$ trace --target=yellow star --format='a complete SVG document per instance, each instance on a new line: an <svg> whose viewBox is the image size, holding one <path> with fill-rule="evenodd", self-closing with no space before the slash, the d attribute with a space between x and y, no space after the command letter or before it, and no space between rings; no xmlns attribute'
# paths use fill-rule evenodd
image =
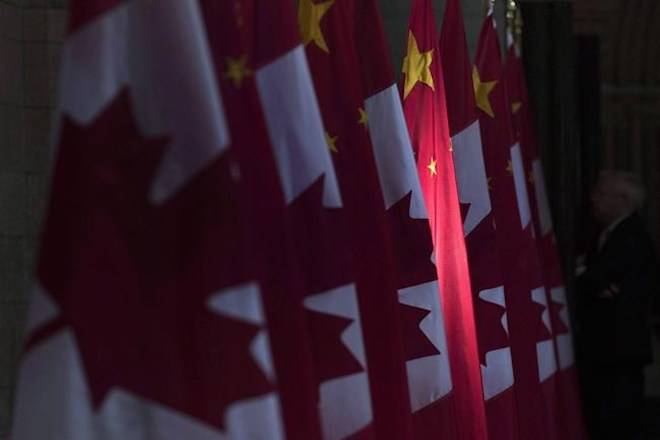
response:
<svg viewBox="0 0 660 440"><path fill-rule="evenodd" d="M227 68L224 74L224 77L233 81L235 87L239 88L241 86L244 79L249 76L253 73L247 66L247 56L243 56L239 58L227 58Z"/></svg>
<svg viewBox="0 0 660 440"><path fill-rule="evenodd" d="M368 123L368 116L366 112L363 108L358 108L359 114L359 118L358 122L360 125L364 125L366 127Z"/></svg>
<svg viewBox="0 0 660 440"><path fill-rule="evenodd" d="M331 0L316 4L309 0L300 0L298 14L298 18L303 44L306 45L312 41L322 50L329 54L328 47L320 27L320 23L323 17L332 6L335 0Z"/></svg>
<svg viewBox="0 0 660 440"><path fill-rule="evenodd" d="M338 148L337 150L336 144L338 137L336 136L333 137L328 134L328 132L325 132L325 139L327 146L327 147L330 151L334 153L338 153Z"/></svg>
<svg viewBox="0 0 660 440"><path fill-rule="evenodd" d="M496 81L482 82L476 66L473 67L472 77L477 107L493 118L495 117L489 99L489 95L498 82Z"/></svg>
<svg viewBox="0 0 660 440"><path fill-rule="evenodd" d="M437 162L435 159L431 158L431 160L427 167L429 170L431 176L436 175L437 175L437 170L436 166Z"/></svg>
<svg viewBox="0 0 660 440"><path fill-rule="evenodd" d="M405 75L404 100L411 91L418 81L427 85L434 91L434 82L430 67L433 60L433 50L420 53L416 40L412 32L409 30L408 40L407 53L403 61L403 66L402 71Z"/></svg>
<svg viewBox="0 0 660 440"><path fill-rule="evenodd" d="M512 113L515 114L519 111L522 106L522 102L518 101L516 101L512 103Z"/></svg>
<svg viewBox="0 0 660 440"><path fill-rule="evenodd" d="M513 170L512 161L510 160L508 160L506 170L509 175L513 175Z"/></svg>

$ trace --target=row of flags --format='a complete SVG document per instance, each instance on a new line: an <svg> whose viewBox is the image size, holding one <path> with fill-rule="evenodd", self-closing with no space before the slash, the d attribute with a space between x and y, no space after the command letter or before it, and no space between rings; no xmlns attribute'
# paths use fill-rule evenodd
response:
<svg viewBox="0 0 660 440"><path fill-rule="evenodd" d="M492 13L485 18L474 65L469 58L459 0L448 0L441 35L436 34L432 0L413 0L401 84L397 86L376 0L298 0L298 13L290 0L73 0L64 50L51 196L43 233L17 388L12 439L432 439L584 439L566 301L520 59L512 38L503 63Z"/></svg>

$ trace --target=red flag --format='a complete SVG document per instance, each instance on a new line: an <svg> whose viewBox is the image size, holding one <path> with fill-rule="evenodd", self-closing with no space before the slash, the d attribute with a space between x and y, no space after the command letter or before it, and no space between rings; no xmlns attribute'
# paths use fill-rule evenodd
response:
<svg viewBox="0 0 660 440"><path fill-rule="evenodd" d="M318 438L311 385L311 355L308 351L300 295L302 291L287 247L283 199L267 157L259 156L265 166L243 167L245 155L237 154L248 146L263 153L268 143L252 80L246 78L240 43L225 53L228 67L221 86L225 100L221 101L197 1L174 0L158 2L128 2L102 11L91 22L80 22L65 42L58 147L49 211L43 235L25 353L21 367L13 439L65 438L70 439L125 438L191 439L238 438L283 439L282 407L287 420L286 433L289 438ZM227 29L236 29L237 15L225 14ZM255 174L267 184L255 192ZM88 2L73 2L74 12Z"/></svg>
<svg viewBox="0 0 660 440"><path fill-rule="evenodd" d="M563 279L552 224L552 219L546 192L543 171L537 148L522 61L518 49L509 31L507 37L508 48L505 70L506 80L512 106L512 117L514 132L520 140L529 197L532 217L539 256L542 266L545 283L549 290L550 298L550 316L554 333L557 357L559 364L559 374L558 381L563 420L564 438L577 439L587 438L582 418L576 368L574 359L573 340Z"/></svg>
<svg viewBox="0 0 660 440"><path fill-rule="evenodd" d="M557 438L556 429L555 374L557 370L547 296L541 275L534 239L523 165L519 143L514 142L511 126L511 111L506 89L497 34L491 9L484 23L480 35L473 79L483 141L486 169L492 183L492 199L497 231L497 243L501 258L505 262L503 267L505 284L508 324L511 339L518 412L519 433L521 438Z"/></svg>
<svg viewBox="0 0 660 440"><path fill-rule="evenodd" d="M480 370L471 289L461 220L447 116L444 85L432 5L429 0L416 0L412 2L407 41L407 52L403 64L403 105L413 149L416 153L418 173L428 209L434 245L438 276L445 309L450 352L449 356L455 387L440 403L424 411L438 421L435 426L427 419L421 419L425 424L416 424L418 437L425 438L434 436L468 439L488 439ZM467 419L472 421L468 424L459 422Z"/></svg>
<svg viewBox="0 0 660 440"><path fill-rule="evenodd" d="M323 414L325 438L344 438L350 435L405 439L410 437L409 404L401 333L395 268L387 221L376 166L377 158L371 148L367 127L370 110L364 108L361 78L361 66L355 44L360 37L356 34L357 5L350 1L327 1L315 3L310 0L302 0L299 4L299 20L325 126L328 148L332 154L344 202L344 215L350 228L338 240L345 240L351 252L351 267L357 292L364 344L364 353L361 365L367 369L371 399L354 399L356 388L349 383L336 391L333 406L328 406ZM433 349L423 333L412 326L412 333L423 350ZM403 316L402 323L410 316L418 324L427 310L410 307L408 316ZM354 409L338 417L341 407ZM328 359L328 363L337 363L340 359ZM327 378L333 381L338 380L337 376Z"/></svg>
<svg viewBox="0 0 660 440"><path fill-rule="evenodd" d="M440 43L442 59L449 60L443 67L449 122L460 203L463 215L463 225L470 268L478 335L480 360L488 425L488 433L491 439L517 439L517 408L515 402L513 369L507 319L507 304L504 292L502 269L496 246L496 233L489 189L490 184L486 175L479 124L472 79L473 74L468 52L460 3L456 0L449 0L446 6Z"/></svg>

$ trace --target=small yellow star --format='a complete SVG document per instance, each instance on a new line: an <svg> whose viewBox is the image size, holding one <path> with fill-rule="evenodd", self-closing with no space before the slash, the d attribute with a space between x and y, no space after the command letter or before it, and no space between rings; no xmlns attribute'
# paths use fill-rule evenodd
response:
<svg viewBox="0 0 660 440"><path fill-rule="evenodd" d="M366 127L368 124L368 116L366 112L363 108L358 108L359 114L359 118L358 122L360 125L364 125Z"/></svg>
<svg viewBox="0 0 660 440"><path fill-rule="evenodd" d="M509 175L513 175L513 168L512 161L510 160L508 160L506 170Z"/></svg>
<svg viewBox="0 0 660 440"><path fill-rule="evenodd" d="M239 58L227 58L227 68L224 74L224 77L233 81L234 85L238 88L241 87L242 83L245 78L249 76L253 73L247 66L247 56L242 56Z"/></svg>
<svg viewBox="0 0 660 440"><path fill-rule="evenodd" d="M512 103L512 113L515 114L519 111L522 106L522 102L518 101L516 101Z"/></svg>
<svg viewBox="0 0 660 440"><path fill-rule="evenodd" d="M325 132L325 139L327 146L327 147L330 151L334 153L338 153L338 148L337 150L336 144L338 137L336 136L333 137L328 134L328 132Z"/></svg>
<svg viewBox="0 0 660 440"><path fill-rule="evenodd" d="M493 118L495 117L491 104L489 100L489 95L498 82L495 81L482 82L478 70L476 66L473 66L472 77L477 107Z"/></svg>
<svg viewBox="0 0 660 440"><path fill-rule="evenodd" d="M429 170L431 176L436 175L437 175L437 170L436 166L437 162L435 159L431 158L431 160L427 167Z"/></svg>
<svg viewBox="0 0 660 440"><path fill-rule="evenodd" d="M433 50L420 53L416 40L412 32L409 30L408 40L407 53L403 61L403 66L402 71L405 75L404 96L404 100L418 82L424 83L434 90L434 82L430 67L433 60Z"/></svg>
<svg viewBox="0 0 660 440"><path fill-rule="evenodd" d="M304 46L313 41L319 48L329 54L330 52L321 29L320 23L323 17L334 4L334 0L331 0L319 3L313 3L312 0L300 0L298 14L299 26Z"/></svg>

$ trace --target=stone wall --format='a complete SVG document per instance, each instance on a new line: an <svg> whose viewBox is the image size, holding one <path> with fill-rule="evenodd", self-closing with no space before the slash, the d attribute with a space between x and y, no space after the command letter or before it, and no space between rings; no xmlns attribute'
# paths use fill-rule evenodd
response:
<svg viewBox="0 0 660 440"><path fill-rule="evenodd" d="M0 0L0 439L6 439L9 431L14 378L22 344L22 332L33 268L33 263L46 192L49 163L49 145L51 115L54 104L59 53L66 25L66 0Z"/></svg>

